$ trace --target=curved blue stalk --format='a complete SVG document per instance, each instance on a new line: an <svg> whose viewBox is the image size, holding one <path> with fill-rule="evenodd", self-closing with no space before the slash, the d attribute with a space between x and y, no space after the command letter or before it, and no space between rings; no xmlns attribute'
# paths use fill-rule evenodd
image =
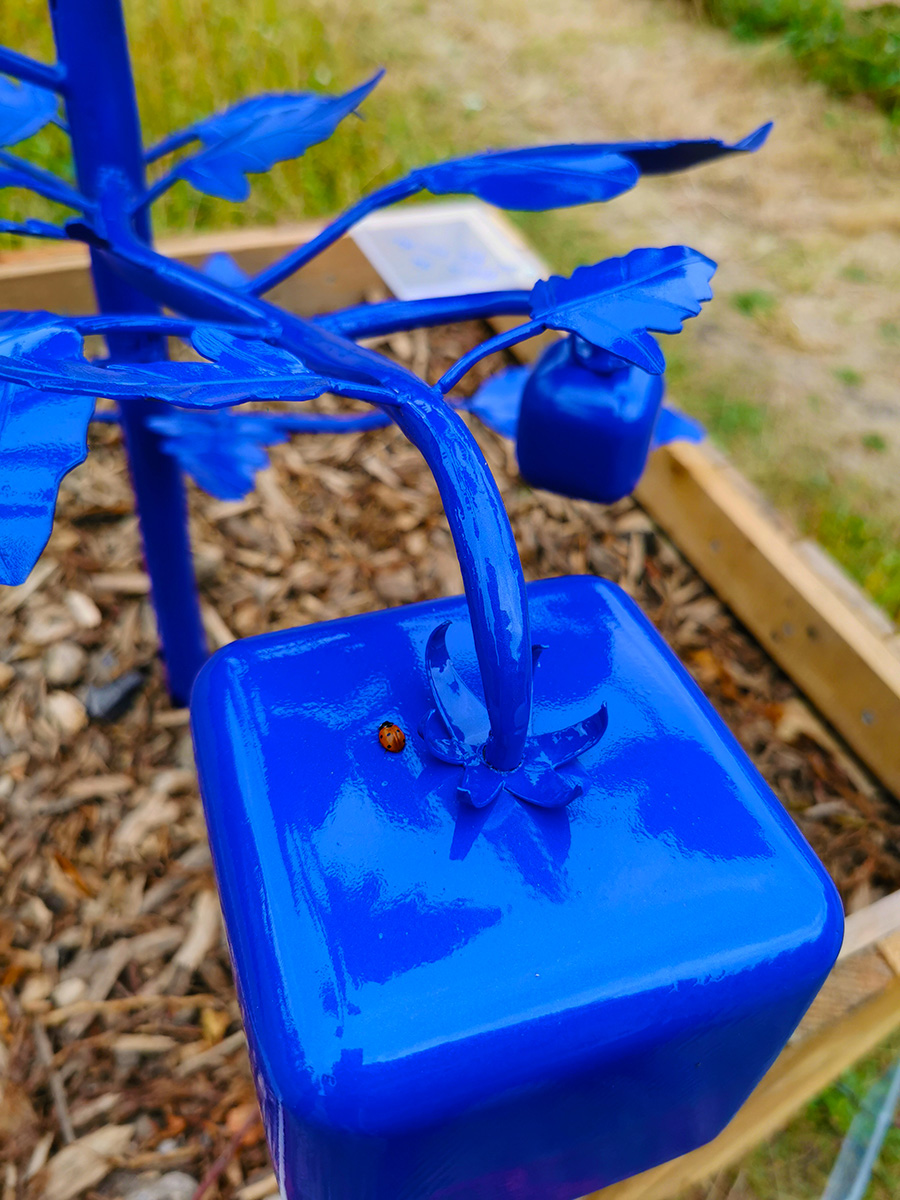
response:
<svg viewBox="0 0 900 1200"><path fill-rule="evenodd" d="M349 229L367 215L417 194L422 190L422 185L414 175L393 182L357 202L321 231L317 236L262 271L248 282L247 290L251 295L259 296L270 290L338 240Z"/></svg>
<svg viewBox="0 0 900 1200"><path fill-rule="evenodd" d="M49 200L59 203L82 213L88 213L93 207L89 201L77 191L69 187L64 180L5 150L0 150L0 162L28 177L28 186L34 191Z"/></svg>
<svg viewBox="0 0 900 1200"><path fill-rule="evenodd" d="M24 82L32 84L57 92L62 92L65 86L66 74L64 67L59 64L47 64L34 60L8 48L0 46L0 71Z"/></svg>
<svg viewBox="0 0 900 1200"><path fill-rule="evenodd" d="M441 378L436 385L442 393L448 392L475 364L491 354L498 352L541 333L546 327L542 321L530 320L503 332L474 347L459 359Z"/></svg>
<svg viewBox="0 0 900 1200"><path fill-rule="evenodd" d="M411 301L391 300L357 306L313 318L323 327L351 338L386 334L464 320L483 319L503 315L526 315L530 314L531 292L516 289L447 297L438 297Z"/></svg>
<svg viewBox="0 0 900 1200"><path fill-rule="evenodd" d="M228 320L239 324L269 322L282 328L268 339L297 356L304 364L326 376L341 374L351 381L335 391L373 401L383 407L424 457L437 483L460 562L491 729L483 756L490 766L502 771L514 770L522 760L531 712L532 692L531 643L523 574L511 528L499 491L475 441L457 413L442 398L407 369L346 340L320 324L284 312L261 300L239 295L192 268L159 255L147 245L118 231L115 245L97 249L109 269L159 303L200 319Z"/></svg>

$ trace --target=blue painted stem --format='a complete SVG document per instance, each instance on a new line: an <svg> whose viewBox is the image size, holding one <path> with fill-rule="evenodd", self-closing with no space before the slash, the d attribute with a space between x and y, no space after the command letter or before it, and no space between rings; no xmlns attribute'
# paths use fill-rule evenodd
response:
<svg viewBox="0 0 900 1200"><path fill-rule="evenodd" d="M315 318L316 322L324 327L348 337L367 337L464 320L484 319L501 315L526 315L530 314L531 292L522 290L498 291L409 301L393 300L356 306Z"/></svg>
<svg viewBox="0 0 900 1200"><path fill-rule="evenodd" d="M258 326L261 321L282 328L269 339L293 353L298 359L326 378L341 373L345 383L330 382L330 389L381 405L423 455L437 482L460 563L491 728L484 753L487 763L499 770L512 770L521 763L528 730L532 698L532 667L529 622L522 569L502 499L477 444L458 415L435 391L402 366L348 342L320 324L286 313L264 301L239 294L182 263L166 259L135 239L118 236L114 245L100 251L110 270L160 303L194 318Z"/></svg>
<svg viewBox="0 0 900 1200"><path fill-rule="evenodd" d="M91 207L82 195L68 186L64 180L7 151L0 150L0 162L28 177L32 189L43 197L84 213Z"/></svg>
<svg viewBox="0 0 900 1200"><path fill-rule="evenodd" d="M253 295L259 296L270 290L318 255L367 215L419 193L423 186L414 175L395 181L354 204L310 241L276 262L253 278L246 289Z"/></svg>
<svg viewBox="0 0 900 1200"><path fill-rule="evenodd" d="M443 394L447 392L479 361L493 353L498 352L541 333L546 327L541 321L531 320L501 333L473 348L459 359L438 381L437 386Z"/></svg>
<svg viewBox="0 0 900 1200"><path fill-rule="evenodd" d="M144 188L141 137L120 0L91 0L89 14L82 0L55 0L50 9L58 55L66 73L65 100L79 187L89 199L97 199L112 173L137 196ZM172 698L175 703L186 704L194 678L207 655L191 558L184 485L176 462L162 450L158 436L148 427L149 416L169 410L165 404L131 399L121 404L122 424L128 452L146 560ZM92 270L99 307L106 313L140 314L158 312L153 302L110 269L101 255L92 249ZM157 335L137 333L108 337L111 356L120 360L151 360L165 357L165 340ZM142 242L150 242L149 222L144 214L135 223L135 232Z"/></svg>
<svg viewBox="0 0 900 1200"><path fill-rule="evenodd" d="M6 47L0 46L0 71L24 82L43 87L49 90L59 92L64 89L66 75L63 66L57 65L45 64L22 55Z"/></svg>
<svg viewBox="0 0 900 1200"><path fill-rule="evenodd" d="M192 127L170 135L145 152L145 163L149 165L157 160L186 146L197 140L197 136Z"/></svg>

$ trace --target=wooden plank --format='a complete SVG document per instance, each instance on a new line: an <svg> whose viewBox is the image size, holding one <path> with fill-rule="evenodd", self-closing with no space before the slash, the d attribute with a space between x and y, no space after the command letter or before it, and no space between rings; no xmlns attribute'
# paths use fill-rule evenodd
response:
<svg viewBox="0 0 900 1200"><path fill-rule="evenodd" d="M796 550L790 537L772 522L734 471L700 446L676 442L653 455L636 494L639 502L661 526L721 598L875 774L898 797L900 789L900 661L886 649L885 639L835 592Z"/></svg>
<svg viewBox="0 0 900 1200"><path fill-rule="evenodd" d="M0 307L14 310L49 309L64 313L90 313L96 311L87 251L82 245L68 245L39 252L11 252L0 257ZM374 290L384 291L380 278L351 239L345 237L314 261L274 289L267 298L289 310L307 315L357 303ZM158 250L197 268L211 255L221 251L232 255L241 268L252 275L289 250L311 238L321 227L320 223L311 222L268 229L252 229L159 239Z"/></svg>
<svg viewBox="0 0 900 1200"><path fill-rule="evenodd" d="M900 892L895 892L855 912L846 918L844 937L839 959L844 959L893 935L900 932Z"/></svg>
<svg viewBox="0 0 900 1200"><path fill-rule="evenodd" d="M726 1129L716 1139L695 1151L592 1194L587 1200L670 1200L689 1186L700 1183L724 1169L783 1127L800 1107L812 1099L840 1073L872 1050L900 1024L900 979L895 978L886 988L845 1017L838 1027L828 1025L800 1043L785 1050Z"/></svg>

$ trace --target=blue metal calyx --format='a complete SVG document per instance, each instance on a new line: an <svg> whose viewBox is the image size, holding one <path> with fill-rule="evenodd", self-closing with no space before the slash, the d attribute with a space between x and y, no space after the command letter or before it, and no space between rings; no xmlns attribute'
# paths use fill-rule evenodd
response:
<svg viewBox="0 0 900 1200"><path fill-rule="evenodd" d="M434 706L420 727L420 734L432 756L442 762L465 768L457 788L460 799L475 808L482 808L494 801L503 788L521 800L545 808L564 807L581 794L581 784L555 772L592 748L602 737L608 725L608 714L605 704L594 714L573 726L528 738L522 760L512 771L500 772L488 765L483 752L490 730L489 718L482 704L456 671L446 645L449 624L445 623L433 631L426 646L426 661ZM536 667L542 647L532 647L532 664Z"/></svg>

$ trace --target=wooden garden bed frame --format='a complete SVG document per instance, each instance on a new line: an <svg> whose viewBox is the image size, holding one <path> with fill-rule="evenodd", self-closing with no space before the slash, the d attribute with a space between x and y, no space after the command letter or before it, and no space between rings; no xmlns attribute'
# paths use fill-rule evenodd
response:
<svg viewBox="0 0 900 1200"><path fill-rule="evenodd" d="M636 499L865 765L892 792L900 798L900 638L891 623L816 545L799 539L728 462L709 447L677 443L653 454ZM900 1025L900 895L899 891L848 917L840 959L797 1033L733 1121L716 1140L687 1155L595 1193L591 1200L667 1200L728 1166L787 1123L793 1113ZM85 248L68 247L0 254L0 308L90 312L94 304ZM307 315L361 302L382 284L378 274L349 236L274 291L274 301ZM310 223L162 240L162 251L197 266L214 252L228 252L251 274L314 233L319 226ZM490 213L506 237L519 237L505 221ZM518 348L526 359L536 354L535 342Z"/></svg>

